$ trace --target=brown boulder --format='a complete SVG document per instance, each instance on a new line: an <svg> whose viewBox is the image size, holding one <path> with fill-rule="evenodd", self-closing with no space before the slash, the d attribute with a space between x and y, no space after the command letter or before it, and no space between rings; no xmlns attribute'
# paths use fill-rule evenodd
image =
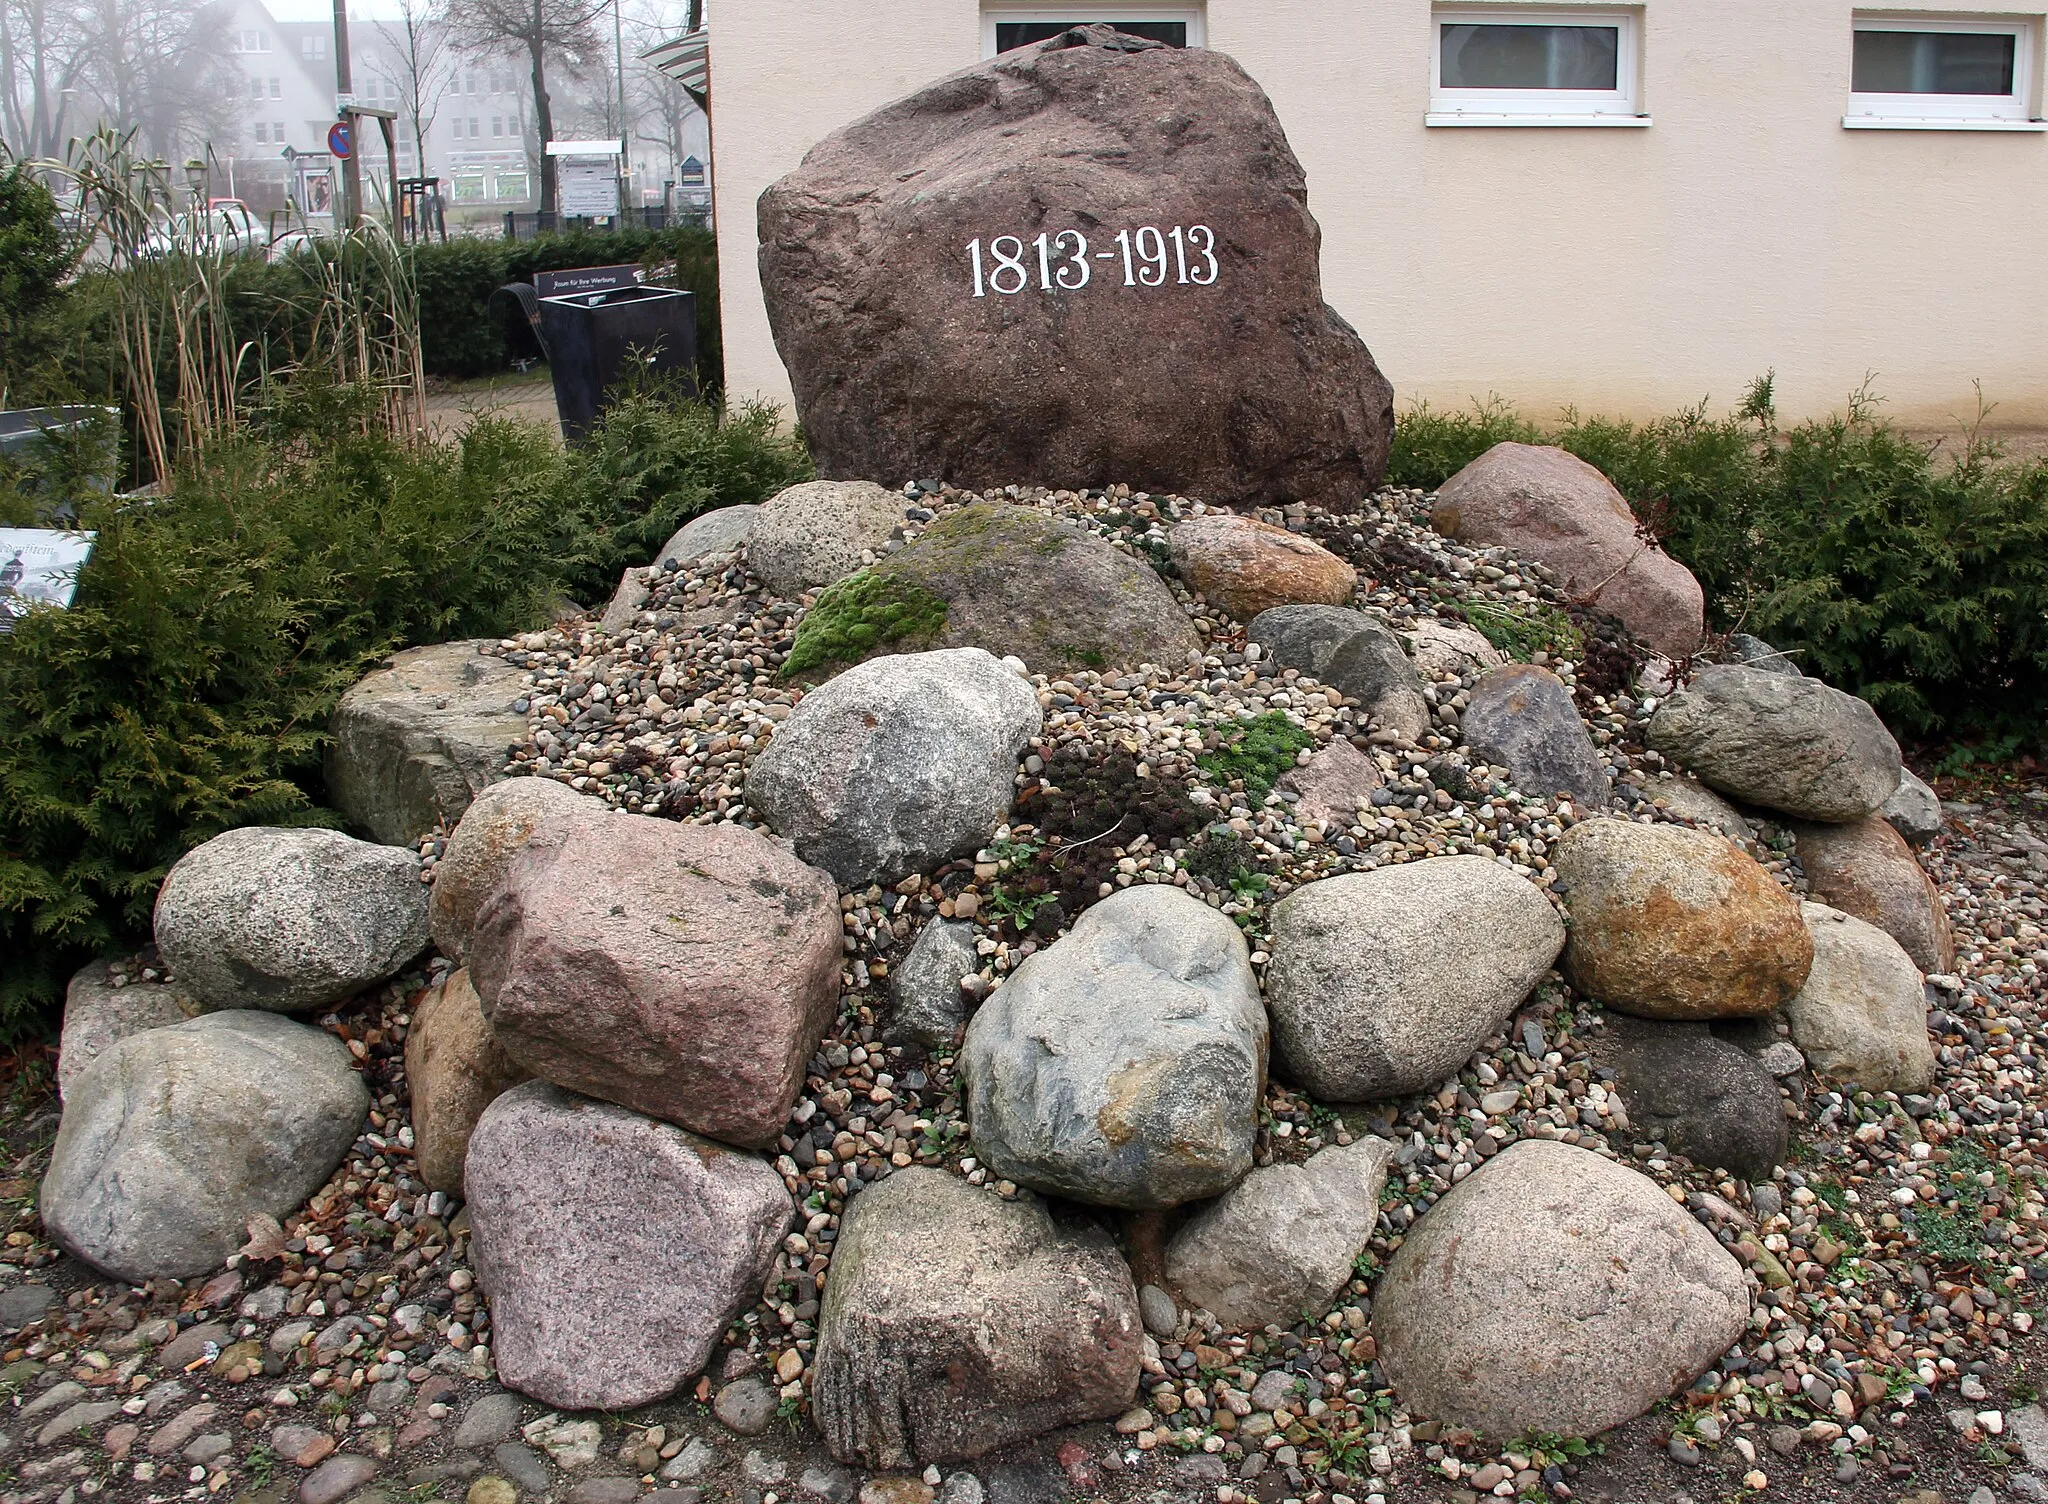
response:
<svg viewBox="0 0 2048 1504"><path fill-rule="evenodd" d="M429 917L434 942L442 954L459 963L465 959L480 906L502 880L519 848L538 825L556 814L585 814L601 817L609 812L603 802L546 777L521 777L494 784L480 792L462 816L433 871Z"/></svg>
<svg viewBox="0 0 2048 1504"><path fill-rule="evenodd" d="M975 490L1023 480L1076 489L1118 482L1236 505L1313 498L1335 506L1362 502L1383 475L1392 429L1391 389L1354 330L1321 300L1319 230L1307 209L1305 178L1266 96L1235 61L1216 51L1167 49L1099 26L1076 28L940 80L831 134L759 200L760 271L769 320L818 469L826 477L943 478Z"/></svg>
<svg viewBox="0 0 2048 1504"><path fill-rule="evenodd" d="M440 986L430 990L414 1008L403 1058L411 1105L415 1163L419 1177L428 1187L460 1195L463 1187L463 1167L470 1137L485 1108L500 1094L528 1076L495 1040L466 969L458 969Z"/></svg>
<svg viewBox="0 0 2048 1504"><path fill-rule="evenodd" d="M1806 876L1813 900L1873 924L1895 939L1924 974L1951 973L1956 958L1952 931L1933 884L1918 863L1906 841L1884 817L1874 815L1850 824L1797 823L1793 826L1797 855Z"/></svg>
<svg viewBox="0 0 2048 1504"><path fill-rule="evenodd" d="M1348 606L1357 582L1354 568L1316 543L1271 524L1229 513L1211 513L1177 523L1168 535L1171 555L1187 586L1245 623L1265 610L1287 605Z"/></svg>
<svg viewBox="0 0 2048 1504"><path fill-rule="evenodd" d="M1813 962L1813 944L1795 899L1757 862L1719 834L1672 825L1601 819L1575 825L1553 848L1553 866L1572 920L1562 966L1571 985L1612 1008L1650 1018L1682 1020L1760 1016L1780 1007L1799 991Z"/></svg>
<svg viewBox="0 0 2048 1504"><path fill-rule="evenodd" d="M1439 531L1470 544L1505 547L1556 572L1564 589L1619 619L1642 641L1662 653L1681 657L1697 649L1704 626L1703 591L1688 569L1638 533L1638 521L1623 497L1598 469L1560 448L1501 442L1462 469L1439 489L1431 524Z"/></svg>
<svg viewBox="0 0 2048 1504"><path fill-rule="evenodd" d="M1277 783L1281 791L1299 796L1292 813L1299 822L1317 821L1340 830L1359 822L1359 806L1368 802L1372 791L1384 786L1384 777L1377 763L1344 738L1337 738L1311 756L1310 760L1287 771Z"/></svg>
<svg viewBox="0 0 2048 1504"><path fill-rule="evenodd" d="M548 1080L731 1143L755 1148L773 1141L788 1117L810 1056L834 1014L842 930L833 880L757 832L736 826L689 826L651 817L615 815L601 821L557 816L534 831L479 914L469 966L493 1033L515 1060Z"/></svg>

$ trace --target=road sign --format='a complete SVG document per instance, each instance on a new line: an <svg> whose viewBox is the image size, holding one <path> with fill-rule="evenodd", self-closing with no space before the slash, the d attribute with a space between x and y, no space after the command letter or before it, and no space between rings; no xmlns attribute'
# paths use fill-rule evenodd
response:
<svg viewBox="0 0 2048 1504"><path fill-rule="evenodd" d="M288 144L282 148L280 155L288 162L295 160L298 154L293 147Z"/></svg>
<svg viewBox="0 0 2048 1504"><path fill-rule="evenodd" d="M344 120L331 126L327 134L328 149L336 159L345 161L349 159L352 153L349 124Z"/></svg>

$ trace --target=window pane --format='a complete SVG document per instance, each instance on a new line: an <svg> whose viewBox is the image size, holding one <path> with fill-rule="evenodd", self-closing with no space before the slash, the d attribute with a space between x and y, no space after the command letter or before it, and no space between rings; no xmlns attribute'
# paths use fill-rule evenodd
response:
<svg viewBox="0 0 2048 1504"><path fill-rule="evenodd" d="M996 46L998 53L1049 40L1076 25L1093 24L1084 18L1061 22L998 23L996 29ZM1122 32L1157 41L1179 49L1187 46L1187 22L1152 22L1119 20L1105 23Z"/></svg>
<svg viewBox="0 0 2048 1504"><path fill-rule="evenodd" d="M2014 84L2017 38L2012 34L1859 30L1854 37L1852 91L1862 93L2010 95Z"/></svg>
<svg viewBox="0 0 2048 1504"><path fill-rule="evenodd" d="M1619 27L1445 23L1442 27L1441 85L1446 88L1508 89L1615 90L1618 86Z"/></svg>

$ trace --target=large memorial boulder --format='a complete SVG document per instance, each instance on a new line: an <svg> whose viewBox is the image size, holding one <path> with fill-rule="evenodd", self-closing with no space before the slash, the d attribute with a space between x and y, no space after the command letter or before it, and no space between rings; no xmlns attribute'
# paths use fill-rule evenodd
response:
<svg viewBox="0 0 2048 1504"><path fill-rule="evenodd" d="M1120 482L1236 505L1311 498L1334 507L1363 501L1383 474L1392 427L1391 389L1357 334L1321 300L1318 228L1307 210L1305 177L1264 94L1237 63L1217 51L1171 49L1099 26L1075 28L938 81L830 135L759 201L760 267L769 318L820 473L835 477L941 477L976 489L1025 479L1070 488Z"/></svg>
<svg viewBox="0 0 2048 1504"><path fill-rule="evenodd" d="M1629 504L1598 469L1561 448L1503 441L1484 453L1444 483L1433 506L1432 523L1439 531L1473 545L1505 547L1556 571L1563 589L1618 618L1637 637L1661 653L1682 657L1698 648L1704 621L1703 591L1689 570L1642 534Z"/></svg>
<svg viewBox="0 0 2048 1504"><path fill-rule="evenodd" d="M536 829L479 915L469 954L470 973L495 1039L522 1068L561 1085L747 1148L771 1142L787 1119L811 1055L834 1013L841 948L840 912L832 880L758 832L733 825L693 826L642 816L617 815L601 820L559 815Z"/></svg>
<svg viewBox="0 0 2048 1504"><path fill-rule="evenodd" d="M818 676L875 654L972 646L1023 661L1031 671L1057 675L1079 670L1118 671L1148 663L1177 670L1201 650L1202 640L1173 594L1150 566L1082 528L1030 507L979 501L939 519L900 551L824 592L801 622L789 665L794 677Z"/></svg>
<svg viewBox="0 0 2048 1504"><path fill-rule="evenodd" d="M528 718L512 704L524 692L522 671L502 658L481 652L486 642L459 641L405 650L346 692L333 716L324 770L330 799L355 827L387 845L410 845L438 825L455 825L479 790L503 775L509 746L526 740Z"/></svg>
<svg viewBox="0 0 2048 1504"><path fill-rule="evenodd" d="M1231 921L1175 886L1133 885L1086 911L1068 935L1030 959L974 1014L959 1057L976 1154L998 1175L1053 1195L1110 1206L1153 1210L1218 1195L1251 1169L1268 1044L1268 1022L1243 935Z"/></svg>

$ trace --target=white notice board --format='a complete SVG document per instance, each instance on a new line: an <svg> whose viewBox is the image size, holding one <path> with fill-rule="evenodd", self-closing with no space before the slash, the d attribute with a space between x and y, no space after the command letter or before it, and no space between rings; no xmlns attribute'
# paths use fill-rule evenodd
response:
<svg viewBox="0 0 2048 1504"><path fill-rule="evenodd" d="M558 160L558 212L565 217L609 217L617 214L619 196L616 160L611 158L565 157Z"/></svg>

